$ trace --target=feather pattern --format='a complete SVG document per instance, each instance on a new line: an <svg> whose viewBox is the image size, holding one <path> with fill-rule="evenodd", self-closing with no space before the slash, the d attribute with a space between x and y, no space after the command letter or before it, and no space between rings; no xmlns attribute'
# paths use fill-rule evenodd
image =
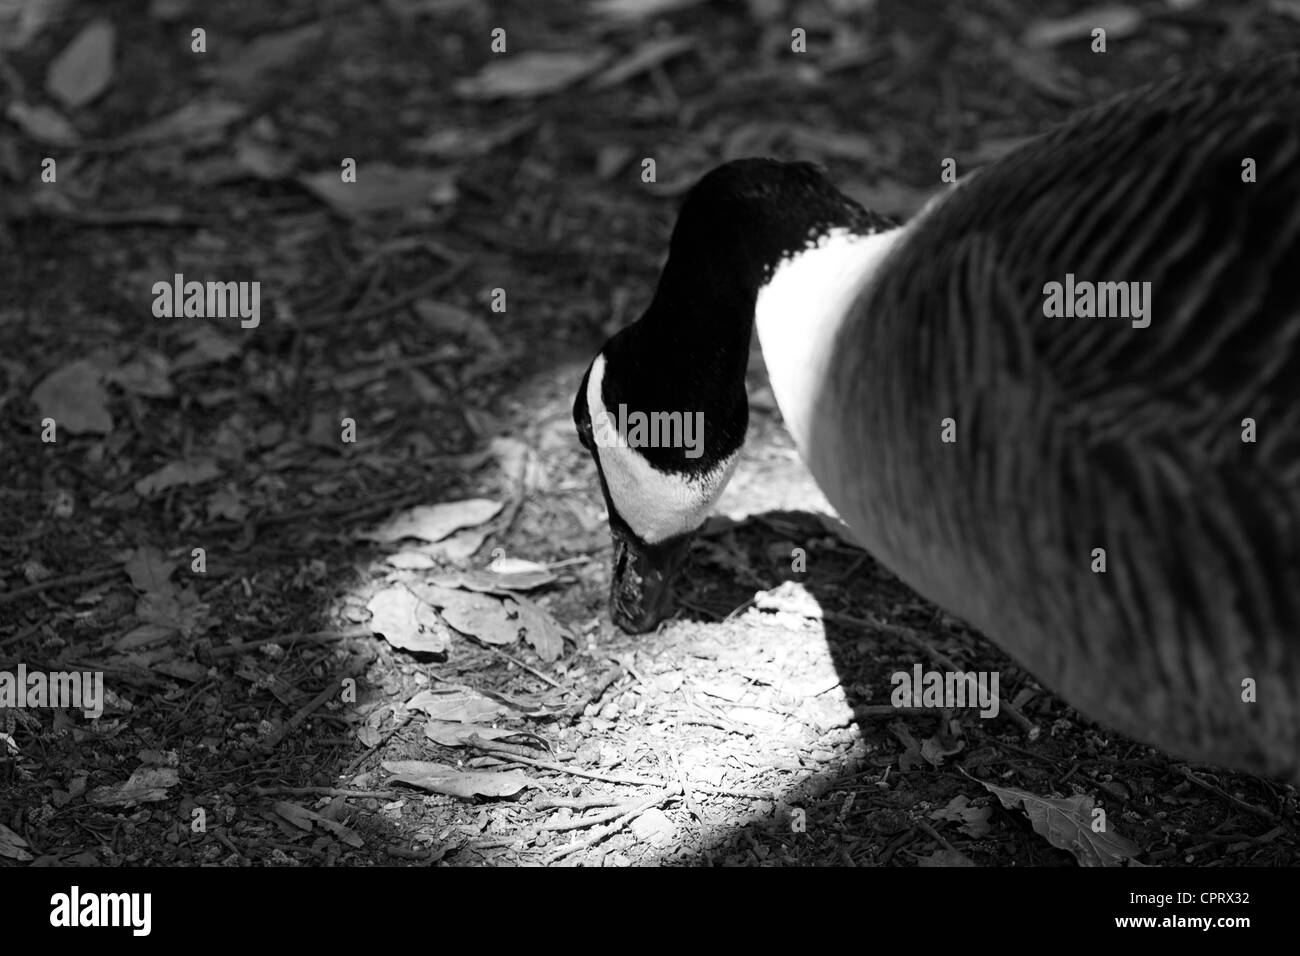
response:
<svg viewBox="0 0 1300 956"><path fill-rule="evenodd" d="M807 456L821 487L873 552L920 593L970 620L1088 716L1189 757L1293 777L1300 772L1300 175L1300 55L1230 69L1185 75L1090 109L973 175L912 223L835 336L835 361L820 388ZM1150 282L1150 326L1119 319L1045 316L1045 283L1064 281L1068 273L1088 281ZM942 421L955 420L956 442L940 441ZM1257 703L1242 701L1245 680L1257 683ZM1257 441L1242 441L1247 418L1255 420ZM1255 163L1255 182L1242 181L1245 160ZM1105 573L1093 569L1097 548L1105 551Z"/></svg>

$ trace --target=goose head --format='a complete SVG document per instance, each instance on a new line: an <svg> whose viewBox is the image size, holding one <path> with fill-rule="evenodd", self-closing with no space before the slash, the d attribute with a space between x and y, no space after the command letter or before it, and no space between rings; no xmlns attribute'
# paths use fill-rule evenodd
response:
<svg viewBox="0 0 1300 956"><path fill-rule="evenodd" d="M796 284L776 281L803 253L825 247L832 238L869 235L888 225L836 190L816 165L749 158L724 164L705 175L687 194L679 213L655 295L642 317L610 338L589 366L574 399L574 420L581 441L593 458L604 495L614 550L609 613L617 625L633 634L650 630L673 611L672 585L686 559L692 539L734 471L749 421L745 377L757 304L777 287ZM798 333L800 316L791 315L788 324Z"/></svg>

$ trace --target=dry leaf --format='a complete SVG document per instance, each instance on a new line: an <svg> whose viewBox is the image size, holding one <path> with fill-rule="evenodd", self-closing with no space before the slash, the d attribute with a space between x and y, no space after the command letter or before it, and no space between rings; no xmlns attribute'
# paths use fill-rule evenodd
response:
<svg viewBox="0 0 1300 956"><path fill-rule="evenodd" d="M407 760L403 761L385 761L382 765L385 770L394 775L389 782L402 782L434 792L468 799L476 796L505 797L513 796L525 789L540 786L521 771L501 772L468 772L446 765L432 762Z"/></svg>
<svg viewBox="0 0 1300 956"><path fill-rule="evenodd" d="M0 858L7 858L22 862L30 861L34 858L28 851L29 844L24 838L4 824L0 823Z"/></svg>
<svg viewBox="0 0 1300 956"><path fill-rule="evenodd" d="M430 577L428 583L447 588L462 588L481 592L502 594L512 591L529 591L553 582L558 578L553 572L541 565L522 567L514 571L500 572L495 565L487 570L455 571ZM532 562L519 561L518 565L532 565Z"/></svg>
<svg viewBox="0 0 1300 956"><path fill-rule="evenodd" d="M587 50L562 52L543 52L539 51L499 56L488 62L475 77L458 81L455 92L466 98L482 99L541 96L564 89L600 69L609 59L609 52L597 46Z"/></svg>
<svg viewBox="0 0 1300 956"><path fill-rule="evenodd" d="M454 687L420 691L404 704L408 709L419 711L434 719L467 724L472 724L496 720L513 714L512 708L469 688Z"/></svg>
<svg viewBox="0 0 1300 956"><path fill-rule="evenodd" d="M455 199L454 176L450 172L402 168L382 163L359 164L355 182L342 182L340 170L328 170L298 177L298 182L341 214L350 218L358 218L373 214L405 210L434 203L444 204Z"/></svg>
<svg viewBox="0 0 1300 956"><path fill-rule="evenodd" d="M450 641L450 634L431 606L403 586L398 585L381 590L372 597L366 606L373 616L370 625L373 632L380 634L395 647L420 653L445 654Z"/></svg>
<svg viewBox="0 0 1300 956"><path fill-rule="evenodd" d="M131 807L139 803L158 802L168 799L167 789L179 783L179 772L173 768L144 767L135 771L125 783L95 788L86 794L86 801L94 805Z"/></svg>
<svg viewBox="0 0 1300 956"><path fill-rule="evenodd" d="M141 592L171 592L175 586L168 580L179 563L167 560L159 549L152 547L141 547L134 550L124 563L124 567L134 587Z"/></svg>
<svg viewBox="0 0 1300 956"><path fill-rule="evenodd" d="M403 570L426 570L436 566L434 559L422 551L406 550L385 557L385 563L392 567Z"/></svg>
<svg viewBox="0 0 1300 956"><path fill-rule="evenodd" d="M105 369L103 375L105 380L116 385L128 392L154 398L165 398L173 396L175 391L170 380L171 369L170 364L165 357L154 352L146 351L124 365Z"/></svg>
<svg viewBox="0 0 1300 956"><path fill-rule="evenodd" d="M482 547L487 538L491 533L490 529L474 528L461 531L439 542L424 545L421 550L437 559L457 564L465 562Z"/></svg>
<svg viewBox="0 0 1300 956"><path fill-rule="evenodd" d="M194 326L182 333L182 337L191 347L172 362L173 372L209 364L220 363L239 354L240 346L208 325Z"/></svg>
<svg viewBox="0 0 1300 956"><path fill-rule="evenodd" d="M206 508L209 519L214 520L223 518L237 522L242 522L247 517L249 510L242 497L230 488L223 488L211 493L206 502Z"/></svg>
<svg viewBox="0 0 1300 956"><path fill-rule="evenodd" d="M113 430L112 418L107 409L108 394L101 384L101 370L89 361L78 360L64 366L47 377L34 388L31 397L41 416L54 419L57 428L73 434L89 433L106 434Z"/></svg>
<svg viewBox="0 0 1300 956"><path fill-rule="evenodd" d="M439 606L443 618L457 631L476 638L488 644L506 646L519 641L521 623L517 605L509 605L494 596L476 592L425 588L421 594L434 589L440 593L439 599L433 602Z"/></svg>
<svg viewBox="0 0 1300 956"><path fill-rule="evenodd" d="M208 98L193 102L127 135L125 141L139 145L157 143L163 144L182 143L190 150L211 145L225 135L226 128L244 116L247 111L243 105L229 101Z"/></svg>
<svg viewBox="0 0 1300 956"><path fill-rule="evenodd" d="M436 130L425 138L412 144L411 148L414 152L447 160L460 160L481 157L506 144L534 126L537 121L531 116L512 121L487 131L479 128L445 128Z"/></svg>
<svg viewBox="0 0 1300 956"><path fill-rule="evenodd" d="M62 17L67 6L67 0L1 0L0 5L0 50L21 50L51 22Z"/></svg>
<svg viewBox="0 0 1300 956"><path fill-rule="evenodd" d="M359 537L363 540L382 542L394 542L407 537L437 543L460 529L481 525L497 515L503 507L502 503L484 499L468 499L428 506L418 506L398 514L375 530L361 533Z"/></svg>
<svg viewBox="0 0 1300 956"><path fill-rule="evenodd" d="M133 486L136 493L146 498L172 487L183 485L190 486L202 484L219 476L220 470L214 459L205 457L188 460L173 462L138 480Z"/></svg>
<svg viewBox="0 0 1300 956"><path fill-rule="evenodd" d="M1055 46L1074 40L1090 38L1094 29L1105 29L1108 40L1120 39L1135 34L1144 22L1141 12L1133 7L1115 5L1089 9L1064 18L1040 19L1031 22L1022 35L1022 43L1031 48L1043 48Z"/></svg>
<svg viewBox="0 0 1300 956"><path fill-rule="evenodd" d="M695 37L679 37L654 38L643 43L617 63L601 74L592 81L592 89L598 90L607 88L618 84L693 48L696 43Z"/></svg>
<svg viewBox="0 0 1300 956"><path fill-rule="evenodd" d="M518 735L519 731L506 728L496 728L481 724L456 722L439 719L430 719L425 725L425 735L427 739L442 746L455 747L467 746L471 744L474 737L487 741L501 739Z"/></svg>
<svg viewBox="0 0 1300 956"><path fill-rule="evenodd" d="M319 827L330 832L350 847L359 848L364 847L364 842L360 836L350 828L309 809L283 801L278 801L273 804L274 811L281 817L300 829L310 832L314 827Z"/></svg>
<svg viewBox="0 0 1300 956"><path fill-rule="evenodd" d="M977 839L987 836L991 829L988 822L992 814L992 807L974 807L965 795L957 795L945 807L930 813L930 819L959 822L961 831Z"/></svg>
<svg viewBox="0 0 1300 956"><path fill-rule="evenodd" d="M248 89L265 82L269 74L288 66L318 50L327 36L322 24L312 23L307 25L263 35L246 45L230 58L222 62L217 69L217 77L222 84L240 89Z"/></svg>
<svg viewBox="0 0 1300 956"><path fill-rule="evenodd" d="M597 0L591 7L593 13L612 19L624 20L646 19L703 4L707 0Z"/></svg>
<svg viewBox="0 0 1300 956"><path fill-rule="evenodd" d="M523 638L535 651L544 662L558 660L563 652L563 629L545 609L521 595L516 595L507 601L507 605L515 605L519 623L523 626Z"/></svg>
<svg viewBox="0 0 1300 956"><path fill-rule="evenodd" d="M1070 852L1081 866L1117 866L1140 852L1140 848L1130 841L1112 832L1095 832L1092 828L1093 797L1081 794L1067 799L1047 798L1019 789L1000 787L980 780L986 789L995 794L1006 809L1023 809L1035 831L1046 838L1053 846Z"/></svg>
<svg viewBox="0 0 1300 956"><path fill-rule="evenodd" d="M46 76L46 90L69 108L77 108L92 101L106 90L112 79L115 38L115 29L108 20L98 19L89 23L51 63Z"/></svg>
<svg viewBox="0 0 1300 956"><path fill-rule="evenodd" d="M55 109L42 105L31 106L14 100L5 111L5 116L31 138L42 143L54 145L69 145L79 141L79 134L69 121Z"/></svg>

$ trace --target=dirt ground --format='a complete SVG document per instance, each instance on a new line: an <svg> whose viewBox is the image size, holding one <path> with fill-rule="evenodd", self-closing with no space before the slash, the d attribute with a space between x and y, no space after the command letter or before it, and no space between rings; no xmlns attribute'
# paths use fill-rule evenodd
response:
<svg viewBox="0 0 1300 956"><path fill-rule="evenodd" d="M845 539L794 453L754 359L751 435L740 472L690 557L678 618L637 638L612 628L605 609L610 549L596 477L571 428L571 396L595 347L648 303L680 193L713 164L747 154L818 160L851 195L886 214L908 216L935 187L944 156L967 172L1082 105L1200 62L1248 57L1300 44L1300 3L1140 1L1108 10L1109 52L1094 54L1069 2L599 0L595 2L383 0L48 3L47 21L16 0L0 8L0 671L102 672L104 713L95 721L72 709L0 708L0 865L710 865L949 866L1292 865L1300 858L1294 787L1175 760L1085 721L978 634L922 600ZM1000 715L892 707L890 674L916 665L1000 673ZM261 282L261 323L246 329L237 318L157 317L154 285L186 279ZM338 188L342 158L357 159L357 189ZM808 53L791 52L791 29L806 29ZM41 182L43 158L57 160L57 183Z"/></svg>

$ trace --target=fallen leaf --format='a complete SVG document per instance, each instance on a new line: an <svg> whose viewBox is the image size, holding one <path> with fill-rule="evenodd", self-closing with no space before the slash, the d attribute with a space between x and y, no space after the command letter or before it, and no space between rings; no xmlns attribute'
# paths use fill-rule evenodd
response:
<svg viewBox="0 0 1300 956"><path fill-rule="evenodd" d="M977 839L985 837L991 830L988 821L992 818L992 807L978 807L971 805L969 798L964 795L957 795L945 807L934 811L930 815L930 819L950 821L960 823L961 831Z"/></svg>
<svg viewBox="0 0 1300 956"><path fill-rule="evenodd" d="M141 547L133 551L124 563L124 567L134 587L141 592L169 592L175 589L169 579L179 563L165 558L159 549L152 547Z"/></svg>
<svg viewBox="0 0 1300 956"><path fill-rule="evenodd" d="M404 570L423 570L432 568L436 566L434 559L427 554L421 551L406 550L385 557L385 563L392 567Z"/></svg>
<svg viewBox="0 0 1300 956"><path fill-rule="evenodd" d="M343 182L339 170L327 170L298 177L298 182L342 215L351 218L359 218L372 214L404 210L433 203L444 204L454 199L454 176L451 172L412 168L402 168L382 163L359 164L355 182Z"/></svg>
<svg viewBox="0 0 1300 956"><path fill-rule="evenodd" d="M170 463L138 480L133 486L136 493L146 498L175 486L190 486L202 484L219 476L221 472L215 460L210 458L198 458Z"/></svg>
<svg viewBox="0 0 1300 956"><path fill-rule="evenodd" d="M135 612L142 622L172 629L187 637L206 629L205 620L208 606L202 603L192 585L188 585L184 588L147 592L137 601Z"/></svg>
<svg viewBox="0 0 1300 956"><path fill-rule="evenodd" d="M660 808L651 807L631 822L630 829L635 838L656 848L661 849L674 844L677 832L677 828Z"/></svg>
<svg viewBox="0 0 1300 956"><path fill-rule="evenodd" d="M17 50L23 49L33 39L52 21L63 16L66 11L67 0L5 0L0 6L0 49Z"/></svg>
<svg viewBox="0 0 1300 956"><path fill-rule="evenodd" d="M124 138L126 142L139 145L176 143L184 145L188 149L196 149L211 145L225 135L226 128L243 117L248 109L241 104L219 99L205 98L193 102L129 134Z"/></svg>
<svg viewBox="0 0 1300 956"><path fill-rule="evenodd" d="M521 731L507 728L495 728L482 724L464 723L438 719L430 719L425 725L425 735L428 740L446 747L459 747L471 745L475 737L487 741L519 736Z"/></svg>
<svg viewBox="0 0 1300 956"><path fill-rule="evenodd" d="M173 768L144 767L135 771L126 783L97 787L86 794L86 801L94 805L131 807L139 803L158 802L168 799L167 789L179 783L179 772Z"/></svg>
<svg viewBox="0 0 1300 956"><path fill-rule="evenodd" d="M563 632L561 626L545 609L520 595L515 595L507 601L507 605L515 605L519 622L522 626L524 639L535 651L543 661L553 661L559 659L563 652Z"/></svg>
<svg viewBox="0 0 1300 956"><path fill-rule="evenodd" d="M174 372L210 364L219 363L239 354L240 346L234 341L218 332L209 325L194 326L182 333L182 338L191 346L172 362L172 367Z"/></svg>
<svg viewBox="0 0 1300 956"><path fill-rule="evenodd" d="M54 419L57 427L73 434L89 433L106 434L112 432L113 420L107 409L108 394L101 384L102 371L88 360L77 360L55 371L36 386L31 395L40 415Z"/></svg>
<svg viewBox="0 0 1300 956"><path fill-rule="evenodd" d="M360 533L359 537L364 540L388 543L407 538L415 538L430 542L438 542L461 529L480 525L496 516L502 510L502 503L486 499L468 499L459 501L442 503L435 505L414 507L398 514L373 531Z"/></svg>
<svg viewBox="0 0 1300 956"><path fill-rule="evenodd" d="M243 136L236 142L234 161L236 167L242 172L262 180L273 181L288 178L293 171L294 165L293 157L261 142Z"/></svg>
<svg viewBox="0 0 1300 956"><path fill-rule="evenodd" d="M24 838L4 824L0 823L0 858L7 858L22 862L30 861L34 858L28 851L29 844Z"/></svg>
<svg viewBox="0 0 1300 956"><path fill-rule="evenodd" d="M112 23L104 19L96 19L86 25L60 54L54 58L47 71L45 86L47 91L69 108L76 108L91 102L105 91L112 80L115 33Z"/></svg>
<svg viewBox="0 0 1300 956"><path fill-rule="evenodd" d="M177 635L177 629L171 626L149 623L139 625L117 639L113 645L114 649L121 651L133 650L163 641L168 641Z"/></svg>
<svg viewBox="0 0 1300 956"><path fill-rule="evenodd" d="M426 544L421 547L422 551L437 559L459 564L466 561L481 548L491 533L491 529L472 528L462 530L439 542Z"/></svg>
<svg viewBox="0 0 1300 956"><path fill-rule="evenodd" d="M535 126L537 120L529 115L486 131L475 127L438 129L410 146L414 152L447 160L461 160L481 157L504 145Z"/></svg>
<svg viewBox="0 0 1300 956"><path fill-rule="evenodd" d="M165 398L173 396L175 391L170 379L171 367L166 357L154 352L145 352L123 365L106 369L103 373L105 380L120 387L126 392L153 398Z"/></svg>
<svg viewBox="0 0 1300 956"><path fill-rule="evenodd" d="M389 782L405 783L430 791L467 799L475 796L506 797L513 796L530 787L542 787L521 771L497 772L482 772L464 771L448 765L423 761L385 761L382 765L385 770L394 775Z"/></svg>
<svg viewBox="0 0 1300 956"><path fill-rule="evenodd" d="M252 41L218 66L216 74L221 84L241 90L254 88L266 82L268 75L293 64L318 50L327 36L324 26L318 22L263 35Z"/></svg>
<svg viewBox="0 0 1300 956"><path fill-rule="evenodd" d="M454 571L430 577L427 582L445 588L460 588L487 593L503 594L508 592L532 590L555 581L557 576L543 566L537 566L537 570L524 570L507 573L501 573L492 569L484 570Z"/></svg>
<svg viewBox="0 0 1300 956"><path fill-rule="evenodd" d="M938 767L943 765L944 758L963 750L965 746L964 740L945 740L937 735L932 735L923 741L921 747L921 757L933 766Z"/></svg>
<svg viewBox="0 0 1300 956"><path fill-rule="evenodd" d="M436 720L469 724L488 722L512 715L512 708L469 688L444 688L437 690L425 690L418 692L404 704L408 709L419 711Z"/></svg>
<svg viewBox="0 0 1300 956"><path fill-rule="evenodd" d="M599 90L620 84L628 79L656 66L693 48L697 44L694 37L677 36L647 40L618 62L595 78L590 85L592 89Z"/></svg>
<svg viewBox="0 0 1300 956"><path fill-rule="evenodd" d="M479 592L438 589L441 593L440 599L436 602L443 617L451 627L462 633L476 638L488 644L505 646L518 642L522 624L518 612L518 605L509 605L496 597Z"/></svg>
<svg viewBox="0 0 1300 956"><path fill-rule="evenodd" d="M1022 35L1022 43L1031 48L1043 48L1055 46L1074 40L1089 38L1095 29L1105 29L1108 41L1134 35L1140 28L1144 19L1140 10L1127 6L1113 5L1093 8L1062 18L1043 18L1032 21Z"/></svg>
<svg viewBox="0 0 1300 956"><path fill-rule="evenodd" d="M483 696L509 707L519 716L538 718L550 717L571 710L570 706L565 704L560 700L568 693L562 689L556 688L541 695L533 694L508 695L489 690L482 691Z"/></svg>
<svg viewBox="0 0 1300 956"><path fill-rule="evenodd" d="M612 19L622 20L645 19L678 11L704 3L707 0L598 0L590 6L593 13Z"/></svg>
<svg viewBox="0 0 1300 956"><path fill-rule="evenodd" d="M206 501L207 516L211 521L223 518L237 522L243 522L250 510L243 498L230 488L221 488L211 494Z"/></svg>
<svg viewBox="0 0 1300 956"><path fill-rule="evenodd" d="M1081 866L1117 866L1141 852L1137 845L1119 835L1108 831L1096 832L1092 829L1094 801L1091 796L1081 794L1067 799L1047 798L1020 789L1000 787L980 780L985 788L996 795L1006 809L1022 809L1036 832L1047 839L1053 846L1070 852Z"/></svg>
<svg viewBox="0 0 1300 956"><path fill-rule="evenodd" d="M550 52L535 51L498 57L488 62L475 77L458 81L454 89L462 97L477 99L536 97L560 91L602 68L609 59L609 52L598 46L586 50Z"/></svg>
<svg viewBox="0 0 1300 956"><path fill-rule="evenodd" d="M432 607L405 587L398 585L381 590L372 597L366 606L372 615L370 626L373 632L381 634L393 647L423 653L444 654L450 642L450 634Z"/></svg>
<svg viewBox="0 0 1300 956"><path fill-rule="evenodd" d="M427 299L421 299L412 304L417 315L428 327L430 331L446 335L462 336L489 354L500 354L503 350L500 340L482 317L456 305Z"/></svg>
<svg viewBox="0 0 1300 956"><path fill-rule="evenodd" d="M53 108L42 105L31 106L15 100L9 104L5 112L6 117L31 138L42 143L54 145L69 145L78 142L80 138L76 130L64 116Z"/></svg>
<svg viewBox="0 0 1300 956"><path fill-rule="evenodd" d="M281 817L300 829L309 832L316 826L329 831L350 847L359 848L364 847L364 841L354 830L314 811L285 801L278 801L272 805L274 810Z"/></svg>

